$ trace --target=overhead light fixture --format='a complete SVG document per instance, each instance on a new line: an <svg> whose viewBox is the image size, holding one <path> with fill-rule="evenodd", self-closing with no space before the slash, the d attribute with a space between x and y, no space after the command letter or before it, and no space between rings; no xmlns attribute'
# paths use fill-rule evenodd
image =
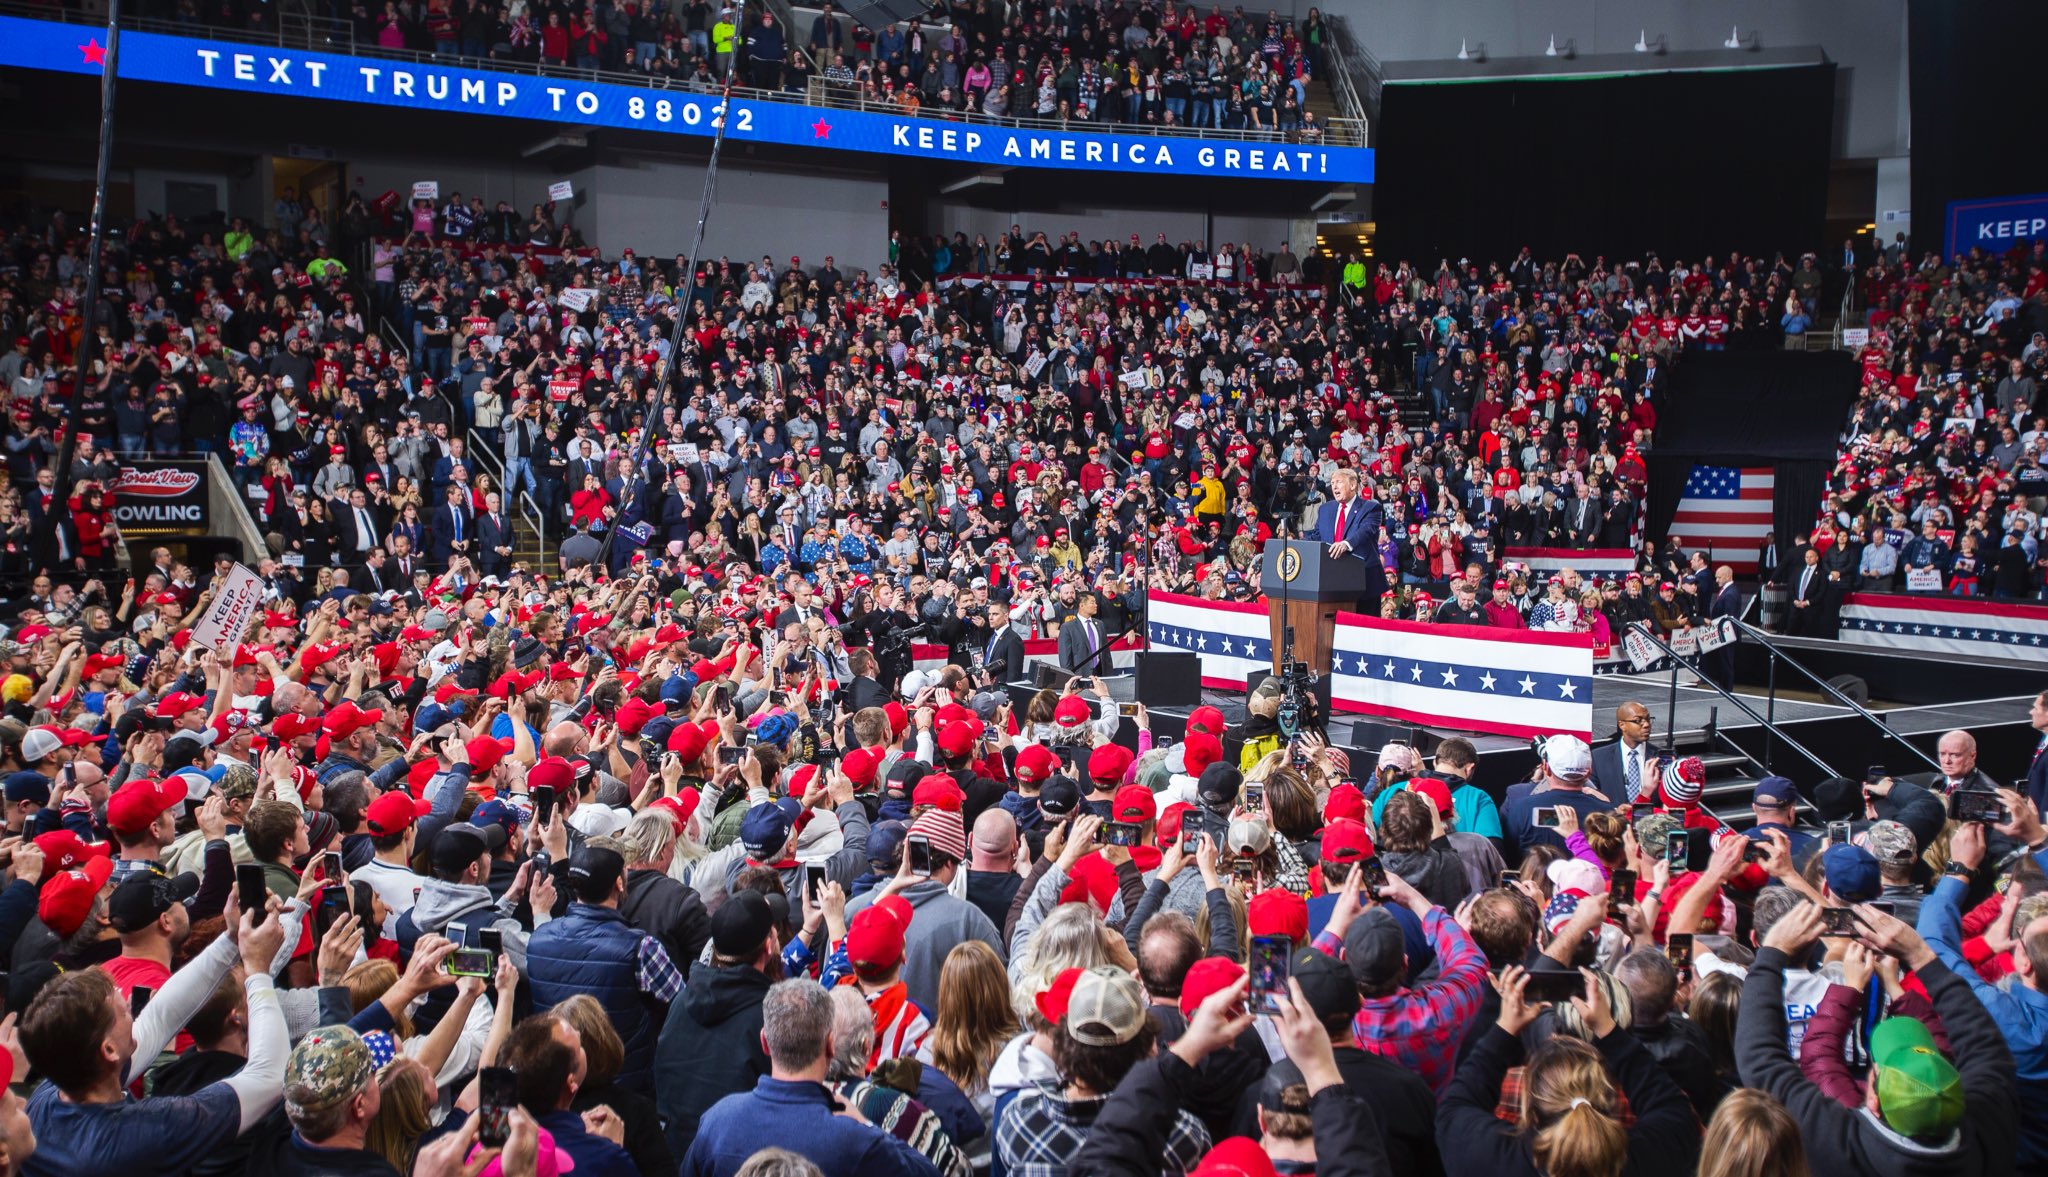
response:
<svg viewBox="0 0 2048 1177"><path fill-rule="evenodd" d="M1731 35L1723 44L1723 48L1731 50L1760 50L1761 38L1760 30L1752 30L1747 39L1743 37L1738 26L1731 28Z"/></svg>
<svg viewBox="0 0 2048 1177"><path fill-rule="evenodd" d="M1646 30L1639 31L1639 38L1633 47L1635 52L1642 53L1652 53L1660 55L1666 51L1665 36L1660 33L1659 37L1652 41L1647 37Z"/></svg>
<svg viewBox="0 0 2048 1177"><path fill-rule="evenodd" d="M1549 37L1549 42L1545 54L1548 57L1556 57L1560 56L1560 51L1554 33Z"/></svg>

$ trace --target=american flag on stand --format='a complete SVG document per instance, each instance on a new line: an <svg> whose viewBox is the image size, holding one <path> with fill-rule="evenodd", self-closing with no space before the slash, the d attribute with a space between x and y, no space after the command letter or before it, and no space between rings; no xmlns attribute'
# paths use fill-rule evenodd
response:
<svg viewBox="0 0 2048 1177"><path fill-rule="evenodd" d="M1695 550L1707 552L1710 565L1728 564L1740 575L1756 573L1757 557L1763 537L1773 530L1774 473L1771 467L1734 467L1695 464L1690 472L1669 531L1688 553Z"/></svg>

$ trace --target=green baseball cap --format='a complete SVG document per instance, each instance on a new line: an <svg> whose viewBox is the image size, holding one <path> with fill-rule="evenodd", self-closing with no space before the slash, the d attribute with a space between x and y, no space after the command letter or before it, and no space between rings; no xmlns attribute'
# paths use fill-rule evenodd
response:
<svg viewBox="0 0 2048 1177"><path fill-rule="evenodd" d="M1925 1024L1910 1016L1894 1016L1879 1023L1873 1030L1870 1041L1880 1112L1887 1125L1906 1135L1921 1138L1941 1136L1954 1128L1964 1114L1965 1100L1959 1073L1939 1050Z"/></svg>

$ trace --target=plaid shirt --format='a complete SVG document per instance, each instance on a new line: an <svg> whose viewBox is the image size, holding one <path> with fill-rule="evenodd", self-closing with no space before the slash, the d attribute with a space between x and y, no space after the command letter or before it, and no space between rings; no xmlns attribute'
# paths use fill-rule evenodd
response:
<svg viewBox="0 0 2048 1177"><path fill-rule="evenodd" d="M1455 1073L1457 1049L1477 1011L1486 985L1487 959L1467 933L1442 908L1433 908L1421 918L1424 931L1439 962L1439 977L1420 988L1403 988L1387 996L1366 998L1354 1020L1354 1031L1360 1048L1391 1060L1419 1074L1440 1097ZM1342 959L1342 940L1326 932L1316 937L1315 948Z"/></svg>
<svg viewBox="0 0 2048 1177"><path fill-rule="evenodd" d="M1021 1091L1000 1117L995 1134L995 1152L1010 1177L1068 1177L1070 1160L1079 1153L1107 1097L1079 1100L1067 1100L1056 1083L1042 1081ZM1160 1170L1162 1177L1178 1177L1195 1169L1211 1146L1211 1137L1202 1122L1183 1110L1178 1112L1168 1136Z"/></svg>
<svg viewBox="0 0 2048 1177"><path fill-rule="evenodd" d="M647 995L665 1003L672 1002L682 989L684 980L659 941L650 935L640 941L636 964L636 976L639 987Z"/></svg>

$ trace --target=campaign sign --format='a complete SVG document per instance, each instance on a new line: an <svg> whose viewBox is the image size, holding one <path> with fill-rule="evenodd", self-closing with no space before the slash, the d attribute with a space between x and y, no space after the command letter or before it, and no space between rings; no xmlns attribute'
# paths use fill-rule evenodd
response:
<svg viewBox="0 0 2048 1177"><path fill-rule="evenodd" d="M1123 134L1104 131L1046 130L814 107L795 103L737 101L729 112L718 95L331 54L123 30L118 66L124 79L228 91L536 120L565 125L622 128L709 138L729 113L728 137L736 141L892 155L988 167L1022 167L1203 177L1308 180L1323 183L1370 183L1374 177L1374 152L1368 148ZM107 56L92 27L0 16L0 64L99 76Z"/></svg>
<svg viewBox="0 0 2048 1177"><path fill-rule="evenodd" d="M2048 193L1955 201L1948 204L1944 258L1952 258L1973 248L1981 248L1989 253L2001 253L2048 237Z"/></svg>
<svg viewBox="0 0 2048 1177"><path fill-rule="evenodd" d="M126 534L210 534L208 492L205 483L206 462L182 459L151 459L125 463L107 488L112 501L114 518Z"/></svg>

